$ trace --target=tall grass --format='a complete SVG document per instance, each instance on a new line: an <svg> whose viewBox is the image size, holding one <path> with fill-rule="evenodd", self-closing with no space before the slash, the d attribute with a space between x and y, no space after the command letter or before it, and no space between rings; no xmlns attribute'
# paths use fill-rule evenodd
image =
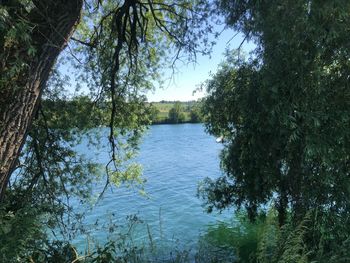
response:
<svg viewBox="0 0 350 263"><path fill-rule="evenodd" d="M259 241L265 226L265 216L261 216L254 222L249 221L244 213L237 213L234 219L230 223L222 222L208 228L207 232L202 236L200 242L202 247L207 247L209 256L218 260L217 262L256 262L259 245Z"/></svg>
<svg viewBox="0 0 350 263"><path fill-rule="evenodd" d="M134 216L129 218L127 227L123 226L124 231L120 231L120 227L114 225L106 226L110 234L102 244L87 239L87 245L85 250L79 252L70 242L57 241L47 242L36 249L37 241L32 240L33 246L23 246L23 253L19 253L16 249L12 251L17 255L23 255L10 258L11 254L6 249L13 247L10 236L6 236L6 231L9 219L4 218L0 225L2 245L0 251L8 255L5 262L32 262L103 263L108 262L127 263L159 262L180 263L226 263L230 262L245 263L341 263L350 262L350 250L349 225L341 223L344 218L340 217L334 222L334 215L322 214L310 210L298 224L288 223L281 228L278 224L277 214L274 209L270 209L267 214L260 215L254 223L249 221L245 213L238 213L231 222L222 222L208 227L205 232L199 238L198 247L187 249L183 247L180 240L169 241L164 235L162 230L161 211L159 211L159 231L154 231L146 224ZM142 242L134 239L138 237L140 227L144 227L147 234ZM19 232L26 236L25 231L20 231L21 225L14 221ZM166 252L164 248L164 242L168 242ZM23 225L29 232L31 228L27 225ZM27 236L39 238L35 234ZM17 243L17 247L22 247L21 243ZM24 250L28 247L32 250ZM25 222L32 221L26 219Z"/></svg>
<svg viewBox="0 0 350 263"><path fill-rule="evenodd" d="M208 228L208 230L202 237L202 247L206 247L207 258L214 258L214 262L270 263L341 263L350 262L350 243L349 230L350 226L346 222L347 218L332 214L312 210L305 214L302 220L297 223L292 220L288 221L284 226L280 227L278 223L277 213L274 209L270 209L266 215L260 217L254 222L248 221L244 213L236 216L237 220L230 223L222 223Z"/></svg>

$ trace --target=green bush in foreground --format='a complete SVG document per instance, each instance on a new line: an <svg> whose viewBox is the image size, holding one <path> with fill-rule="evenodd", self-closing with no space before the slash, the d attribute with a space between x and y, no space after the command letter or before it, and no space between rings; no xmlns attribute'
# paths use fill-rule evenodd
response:
<svg viewBox="0 0 350 263"><path fill-rule="evenodd" d="M236 217L238 220L209 227L207 233L201 237L201 246L206 248L211 257L216 257L216 261L209 262L276 263L303 263L350 262L350 239L346 236L348 225L330 223L329 219L329 215L323 214L318 211L311 211L303 218L299 224L294 225L289 217L288 223L281 227L279 225L277 212L272 208L266 215L262 214L253 222L249 221L247 215L243 213L238 213ZM223 261L228 258L232 259L229 261ZM337 240L344 240L338 243Z"/></svg>

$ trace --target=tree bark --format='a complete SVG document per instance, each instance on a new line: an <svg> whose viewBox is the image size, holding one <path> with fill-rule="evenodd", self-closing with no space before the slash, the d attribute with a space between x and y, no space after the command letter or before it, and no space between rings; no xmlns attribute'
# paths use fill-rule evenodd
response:
<svg viewBox="0 0 350 263"><path fill-rule="evenodd" d="M43 0L34 1L35 6L28 15L28 19L30 23L35 25L34 29L31 34L33 43L37 51L35 61L26 61L29 66L29 71L28 69L21 73L19 78L14 81L14 85L0 86L0 193L0 203L4 201L5 197L5 191L9 182L10 177L16 165L22 147L26 139L26 136L38 107L41 95L57 58L66 45L80 19L81 9L82 11L83 0L61 0L57 1ZM10 65L6 65L5 69L10 67ZM26 50L23 54L27 54Z"/></svg>

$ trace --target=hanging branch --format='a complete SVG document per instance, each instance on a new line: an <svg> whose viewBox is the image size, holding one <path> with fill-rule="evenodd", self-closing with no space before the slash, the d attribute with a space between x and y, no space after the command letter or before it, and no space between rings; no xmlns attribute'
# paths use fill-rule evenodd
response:
<svg viewBox="0 0 350 263"><path fill-rule="evenodd" d="M113 170L118 171L118 166L116 162L118 159L115 131L115 126L118 109L119 102L125 93L125 89L129 83L122 83L118 76L121 72L125 57L127 65L126 79L133 73L137 74L139 64L138 59L141 42L147 46L148 42L147 37L149 33L149 25L150 19L154 22L155 28L158 32L162 32L166 38L170 39L175 45L177 49L173 58L172 66L174 69L174 63L179 59L184 47L195 56L196 51L195 46L190 43L186 43L185 36L187 32L189 18L184 14L195 11L189 7L175 3L162 3L150 0L145 1L135 0L125 0L123 3L110 11L100 19L98 26L94 28L92 37L90 42L85 40L73 39L77 42L90 48L98 48L101 57L108 56L108 53L102 53L114 44L109 66L101 73L107 80L104 88L100 92L108 90L111 97L111 110L109 124L109 133L108 138L110 146L110 154L111 158L105 167L107 175L105 186L100 195L101 197L110 183L110 166L113 165ZM106 26L110 27L110 38L104 40L105 28ZM176 16L173 21L167 18Z"/></svg>

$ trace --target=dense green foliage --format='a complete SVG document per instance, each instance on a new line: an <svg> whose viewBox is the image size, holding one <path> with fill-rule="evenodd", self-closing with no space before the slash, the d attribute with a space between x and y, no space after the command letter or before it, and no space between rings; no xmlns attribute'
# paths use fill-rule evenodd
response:
<svg viewBox="0 0 350 263"><path fill-rule="evenodd" d="M181 104L179 102L175 102L174 106L169 110L168 118L171 124L172 123L180 123L184 121L185 120L185 116L182 109Z"/></svg>
<svg viewBox="0 0 350 263"><path fill-rule="evenodd" d="M349 33L350 29L350 1L286 0L257 1L217 0L217 11L225 16L227 25L242 33L258 47L246 60L238 51L228 55L227 60L206 84L208 94L202 106L185 107L179 103L174 103L164 116L169 123L200 122L203 110L208 133L224 137L224 148L221 155L223 176L216 180L207 179L199 189L209 211L233 206L246 209L249 222L240 217L240 223L229 227L223 224L208 230L205 239L214 246L233 249L237 262L350 262L350 238L350 59ZM84 215L71 209L71 197L85 206L96 203L102 195L92 196L92 189L97 180L105 180L106 186L127 183L142 187L141 168L132 161L138 149L138 142L147 126L165 112L147 104L145 94L161 76L163 66L175 59L184 51L193 59L198 51L200 39L205 41L204 54L210 48L206 34L213 29L207 24L212 4L206 1L93 1L85 1L81 21L67 50L61 56L42 94L43 101L32 121L27 139L12 175L6 194L6 199L0 206L0 262L78 262L75 250L69 241L86 230L79 223ZM0 89L11 96L0 98L0 108L4 113L7 101L15 98L35 57L38 46L34 46L32 32L36 32L39 40L45 37L38 29L46 27L29 20L32 14L38 15L38 3L50 11L49 1L13 0L2 2L0 9ZM119 241L109 241L79 260L83 262L138 262L143 260L144 255L121 237ZM92 158L79 154L76 148L84 139L92 147L108 147L111 161L102 165ZM82 88L88 96L74 96L65 90L66 85L75 85L77 93ZM187 260L185 253L168 261L179 262ZM74 68L72 79L62 73ZM271 205L272 209L265 216L262 208ZM102 137L108 138L108 145L103 145ZM167 58L168 53L176 55L171 59ZM93 129L101 126L109 129Z"/></svg>
<svg viewBox="0 0 350 263"><path fill-rule="evenodd" d="M87 96L82 95L71 98L52 100L42 100L43 107L50 109L48 113L52 118L59 119L58 115L62 115L61 120L57 127L63 127L64 123L66 129L71 129L86 130L96 128L100 126L108 127L109 123L110 111L111 102L106 102L105 105L98 107L95 106L93 101ZM200 102L192 101L187 102L160 102L146 103L145 107L141 105L138 113L138 118L143 125L156 124L194 123L199 123L203 121ZM60 109L59 113L55 109Z"/></svg>
<svg viewBox="0 0 350 263"><path fill-rule="evenodd" d="M287 224L287 212L291 213L291 225L294 229L294 234L299 235L302 230L303 251L308 252L298 259L291 259L281 262L304 262L311 260L325 263L342 254L339 244L343 244L348 248L350 209L350 178L349 174L350 144L349 119L350 115L349 58L350 47L346 37L349 30L350 15L348 11L350 5L349 1L283 1L219 1L219 5L230 26L242 32L257 45L255 52L246 60L236 53L228 56L227 62L223 64L219 70L206 84L208 95L204 102L207 131L218 136L224 136L225 145L221 158L225 175L216 180L207 179L201 189L209 211L213 208L223 209L230 206L245 207L251 220L255 218L261 206L272 202L278 212L279 226ZM298 229L309 212L312 227ZM283 252L293 254L302 249L297 247L294 253L291 249ZM339 256L339 262L346 262L346 257Z"/></svg>
<svg viewBox="0 0 350 263"><path fill-rule="evenodd" d="M70 202L71 198L87 207L96 203L110 184L119 185L123 183L142 188L141 168L132 161L138 150L138 141L150 122L150 112L147 106L145 93L153 88L157 81L161 82L160 71L185 53L191 61L197 52L207 53L210 47L199 48L199 43L208 37L202 33L212 29L206 22L210 13L204 11L210 6L204 1L99 1L84 1L80 24L59 58L47 84L42 91L42 99L35 116L29 116L31 125L26 141L7 188L6 197L0 208L0 262L70 262L74 260L67 251L72 251L69 244L73 237L84 232L84 227L80 223L83 216L82 211L74 211ZM33 32L39 32L38 43L47 36L39 30L49 28L54 31L49 15L56 15L52 7L65 8L64 4L49 1L13 0L1 2L0 13L0 91L8 90L15 97L18 89L23 90L27 71L35 57L36 50L31 45L34 40ZM110 162L100 164L92 157L78 153L77 146L83 141L94 147L109 152ZM93 185L101 181L106 183L103 192L92 194ZM13 97L2 97L0 109L5 113L7 103ZM32 12L46 23L38 25L32 20ZM91 262L105 262L98 255L105 253L102 249ZM93 129L107 125L108 129ZM175 57L166 56L167 52ZM67 86L72 86L68 93Z"/></svg>
<svg viewBox="0 0 350 263"><path fill-rule="evenodd" d="M205 244L210 244L213 248L211 249L222 250L224 257L217 260L225 262L227 255L233 255L233 259L227 262L242 262L277 263L307 262L307 253L305 244L303 239L310 221L309 217L306 218L294 229L289 225L279 228L276 210L272 209L266 214L262 214L253 222L248 219L246 213L241 212L235 214L235 219L230 222L221 223L215 226L210 227L202 238Z"/></svg>
<svg viewBox="0 0 350 263"><path fill-rule="evenodd" d="M190 122L194 123L203 122L203 114L201 108L202 103L203 102L199 101L192 106L190 110Z"/></svg>

